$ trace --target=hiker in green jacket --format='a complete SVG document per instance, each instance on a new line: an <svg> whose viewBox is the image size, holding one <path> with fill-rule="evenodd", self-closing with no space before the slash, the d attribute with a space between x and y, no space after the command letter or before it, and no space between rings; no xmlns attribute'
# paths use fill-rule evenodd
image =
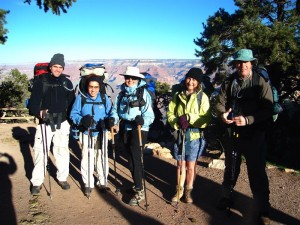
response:
<svg viewBox="0 0 300 225"><path fill-rule="evenodd" d="M192 203L193 201L191 193L192 192L194 180L196 175L195 170L195 166L201 150L205 144L201 136L203 133L202 129L206 127L210 121L209 100L207 96L203 91L202 83L203 73L200 68L191 68L186 75L181 91L175 93L172 100L169 105L167 115L168 122L178 135L177 141L174 145L174 156L177 161L177 188L176 193L172 199L172 202L178 202L184 195L186 203ZM199 94L200 96L200 106L198 100ZM184 140L182 140L184 135Z"/></svg>

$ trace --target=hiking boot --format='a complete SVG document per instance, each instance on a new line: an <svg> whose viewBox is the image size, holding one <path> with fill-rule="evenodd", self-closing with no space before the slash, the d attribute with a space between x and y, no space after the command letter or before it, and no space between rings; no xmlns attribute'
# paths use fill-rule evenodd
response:
<svg viewBox="0 0 300 225"><path fill-rule="evenodd" d="M126 189L126 193L129 194L134 195L137 191L134 185L132 188Z"/></svg>
<svg viewBox="0 0 300 225"><path fill-rule="evenodd" d="M145 199L145 195L143 190L139 191L136 191L136 192L133 198L130 200L129 205L132 206L138 205L139 203Z"/></svg>
<svg viewBox="0 0 300 225"><path fill-rule="evenodd" d="M40 191L42 187L41 185L39 186L32 186L31 190L31 194L34 195L39 195Z"/></svg>
<svg viewBox="0 0 300 225"><path fill-rule="evenodd" d="M179 187L178 189L178 184L176 187L176 192L171 200L173 202L178 202L178 198L179 200L183 197L184 191L184 187L180 186Z"/></svg>
<svg viewBox="0 0 300 225"><path fill-rule="evenodd" d="M193 189L194 188L190 187L186 186L186 188L184 192L185 202L188 203L193 203L193 201L191 193Z"/></svg>
<svg viewBox="0 0 300 225"><path fill-rule="evenodd" d="M63 190L67 190L70 189L70 184L66 181L60 181L58 182L61 187Z"/></svg>
<svg viewBox="0 0 300 225"><path fill-rule="evenodd" d="M84 194L87 196L91 194L92 190L93 189L89 187L85 187L84 190Z"/></svg>
<svg viewBox="0 0 300 225"><path fill-rule="evenodd" d="M103 193L105 193L107 190L107 186L105 185L98 184L97 187L98 187L100 192Z"/></svg>
<svg viewBox="0 0 300 225"><path fill-rule="evenodd" d="M268 215L269 214L260 214L259 219L260 224L263 225L270 225L271 223L271 221Z"/></svg>
<svg viewBox="0 0 300 225"><path fill-rule="evenodd" d="M223 197L219 200L219 201L216 207L216 208L220 210L224 210L228 208L233 206L233 200L231 198Z"/></svg>

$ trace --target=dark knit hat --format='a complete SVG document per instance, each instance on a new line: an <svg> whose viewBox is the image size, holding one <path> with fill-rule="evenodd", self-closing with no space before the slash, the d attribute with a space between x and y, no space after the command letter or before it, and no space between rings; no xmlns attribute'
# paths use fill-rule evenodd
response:
<svg viewBox="0 0 300 225"><path fill-rule="evenodd" d="M49 62L49 67L53 66L53 65L57 64L63 67L63 68L65 67L64 56L63 54L58 53L54 55L53 56L51 59L50 64Z"/></svg>
<svg viewBox="0 0 300 225"><path fill-rule="evenodd" d="M92 73L92 75L88 77L86 81L86 85L89 85L90 82L95 81L99 83L99 86L102 81L100 77L101 76L93 75Z"/></svg>
<svg viewBox="0 0 300 225"><path fill-rule="evenodd" d="M203 78L203 73L201 69L199 68L191 68L186 75L186 79L187 78L189 77L194 79L198 81L198 83L201 83Z"/></svg>

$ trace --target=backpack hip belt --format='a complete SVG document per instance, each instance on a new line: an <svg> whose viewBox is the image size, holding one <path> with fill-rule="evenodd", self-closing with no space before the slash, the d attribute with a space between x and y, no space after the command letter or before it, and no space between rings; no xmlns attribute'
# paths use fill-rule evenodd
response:
<svg viewBox="0 0 300 225"><path fill-rule="evenodd" d="M55 125L54 118L57 118L56 128L58 129L62 128L61 127L62 120L63 114L62 112L58 113L51 113L47 114L47 118L49 122L49 124L51 128L52 132L55 132L56 129L55 130Z"/></svg>

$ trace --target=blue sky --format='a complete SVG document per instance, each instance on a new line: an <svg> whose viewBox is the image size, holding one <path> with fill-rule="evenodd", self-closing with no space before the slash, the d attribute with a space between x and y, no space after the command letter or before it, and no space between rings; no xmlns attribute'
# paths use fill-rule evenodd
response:
<svg viewBox="0 0 300 225"><path fill-rule="evenodd" d="M211 1L201 0L79 0L69 9L68 13L57 16L51 12L45 13L36 6L35 0L33 0L31 5L24 4L22 0L1 0L0 9L10 10L5 27L9 30L8 39L5 45L0 45L0 64L8 64L49 61L54 53L63 53L66 60L111 59L195 59L194 53L197 47L192 41L201 35L203 22L205 23L208 17L214 14L220 7L231 13L235 12L234 0L215 0Z"/></svg>

